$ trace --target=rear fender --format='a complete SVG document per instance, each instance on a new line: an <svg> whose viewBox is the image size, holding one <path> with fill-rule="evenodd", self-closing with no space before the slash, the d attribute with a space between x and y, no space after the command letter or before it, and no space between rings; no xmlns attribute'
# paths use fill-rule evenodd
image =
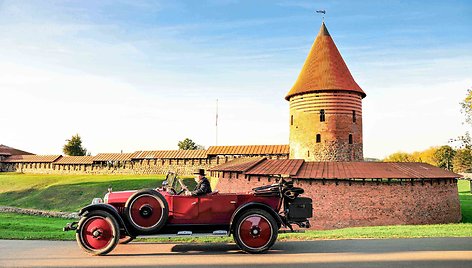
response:
<svg viewBox="0 0 472 268"><path fill-rule="evenodd" d="M263 203L255 202L252 202L242 205L235 210L231 218L230 224L229 235L233 232L232 229L233 222L237 219L238 216L248 209L261 209L266 211L272 215L279 225L283 225L285 228L285 223L280 216L274 209L267 205Z"/></svg>
<svg viewBox="0 0 472 268"><path fill-rule="evenodd" d="M92 204L85 207L80 210L78 215L81 217L93 211L100 210L105 211L111 214L115 219L118 223L120 228L124 229L127 234L130 234L129 230L126 225L122 218L119 214L118 210L114 207L112 205L103 203L98 203L100 204Z"/></svg>

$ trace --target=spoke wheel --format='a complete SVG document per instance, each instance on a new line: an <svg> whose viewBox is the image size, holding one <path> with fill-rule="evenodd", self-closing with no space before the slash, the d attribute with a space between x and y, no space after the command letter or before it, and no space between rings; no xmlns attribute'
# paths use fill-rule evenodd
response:
<svg viewBox="0 0 472 268"><path fill-rule="evenodd" d="M76 235L76 239L80 247L90 254L97 255L105 255L114 249L118 243L119 239L119 228L118 224L112 215L104 211L92 211L86 215L79 221L78 228Z"/></svg>
<svg viewBox="0 0 472 268"><path fill-rule="evenodd" d="M129 198L125 206L125 217L133 228L142 234L150 234L154 233L164 226L168 217L168 204L164 197L158 192L154 190L144 190L136 193Z"/></svg>
<svg viewBox="0 0 472 268"><path fill-rule="evenodd" d="M249 253L262 253L271 248L277 239L278 229L275 219L266 211L258 209L251 209L242 214L235 222L234 237L236 243L240 248L242 250Z"/></svg>

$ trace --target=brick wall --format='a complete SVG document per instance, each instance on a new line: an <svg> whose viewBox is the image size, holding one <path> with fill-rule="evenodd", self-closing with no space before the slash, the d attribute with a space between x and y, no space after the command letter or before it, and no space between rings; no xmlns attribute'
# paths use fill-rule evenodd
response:
<svg viewBox="0 0 472 268"><path fill-rule="evenodd" d="M413 185L410 181L374 181L368 180L364 181L330 180L323 181L319 180L303 180L295 181L295 186L305 189L305 195L313 199L314 217L310 220L314 229L333 229L346 227L409 224L457 223L461 220L460 202L458 198L457 181L453 179L436 179L434 180L414 181ZM225 173L224 177L220 177L219 182L216 188L221 192L243 192L248 191L257 186L274 183L274 179L270 181L265 177L254 177L246 179L243 174Z"/></svg>
<svg viewBox="0 0 472 268"><path fill-rule="evenodd" d="M309 93L295 96L290 98L290 135L289 139L290 147L290 159L304 159L308 161L363 161L362 112L362 96L358 93L343 91L331 91L325 92ZM323 110L325 115L324 117L325 121L320 121L320 111ZM352 135L352 144L349 143L349 135ZM317 141L317 134L320 134L320 142ZM353 110L355 113L355 123L353 119Z"/></svg>

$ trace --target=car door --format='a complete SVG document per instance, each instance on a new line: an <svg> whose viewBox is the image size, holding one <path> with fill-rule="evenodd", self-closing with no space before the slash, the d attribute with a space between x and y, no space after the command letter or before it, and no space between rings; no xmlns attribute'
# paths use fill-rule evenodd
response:
<svg viewBox="0 0 472 268"><path fill-rule="evenodd" d="M199 214L198 219L199 223L206 224L229 224L232 215L236 208L238 194L214 194L212 195L205 195L199 197Z"/></svg>
<svg viewBox="0 0 472 268"><path fill-rule="evenodd" d="M199 211L199 198L194 196L174 195L172 198L172 205L171 211L173 216L169 223L180 224L189 224L193 223L198 219Z"/></svg>

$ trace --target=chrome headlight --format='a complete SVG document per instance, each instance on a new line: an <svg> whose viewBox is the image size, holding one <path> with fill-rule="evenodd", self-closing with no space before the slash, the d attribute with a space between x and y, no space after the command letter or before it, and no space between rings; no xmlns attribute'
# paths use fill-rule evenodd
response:
<svg viewBox="0 0 472 268"><path fill-rule="evenodd" d="M108 201L109 193L108 193L106 194L105 194L104 198L103 202L104 200L104 203L108 203Z"/></svg>
<svg viewBox="0 0 472 268"><path fill-rule="evenodd" d="M91 201L92 206L94 204L98 204L103 203L103 200L100 198L93 198L92 203Z"/></svg>

